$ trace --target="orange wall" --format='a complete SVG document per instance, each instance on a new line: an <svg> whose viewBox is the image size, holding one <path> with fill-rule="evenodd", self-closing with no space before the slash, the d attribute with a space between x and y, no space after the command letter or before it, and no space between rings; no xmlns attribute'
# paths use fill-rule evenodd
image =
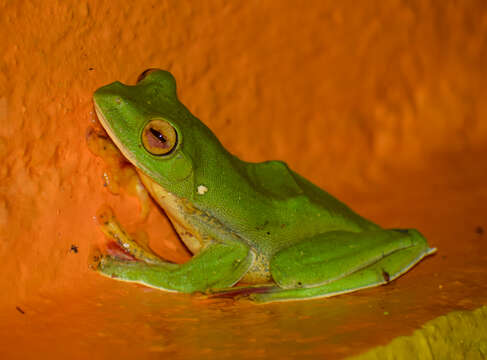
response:
<svg viewBox="0 0 487 360"><path fill-rule="evenodd" d="M103 1L20 2L0 0L0 225L1 289L9 289L0 299L9 303L51 291L79 287L91 274L87 265L90 251L104 241L93 217L100 206L108 202L124 223L135 217L137 202L128 195L112 196L103 186L104 163L88 151L84 135L94 120L91 97L95 88L116 80L132 84L140 72L152 66L170 70L177 77L181 100L217 134L227 148L246 160L282 159L315 182L354 203L347 190L365 191L369 185L388 181L390 175L425 170L425 182L432 164L484 151L487 143L487 66L487 3L483 1L342 1L221 1L189 2L140 0L137 4ZM185 257L166 221L153 210L147 228L157 228L158 243L153 246L164 250L166 256L182 261ZM79 247L79 253L70 252L71 244Z"/></svg>

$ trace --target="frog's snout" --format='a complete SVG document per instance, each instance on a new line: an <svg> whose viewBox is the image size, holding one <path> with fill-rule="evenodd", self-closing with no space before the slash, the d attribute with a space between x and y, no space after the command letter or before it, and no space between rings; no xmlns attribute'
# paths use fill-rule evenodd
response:
<svg viewBox="0 0 487 360"><path fill-rule="evenodd" d="M160 71L160 69L154 68L149 68L145 70L137 77L137 79L136 83L139 83L141 81L152 72L159 71Z"/></svg>
<svg viewBox="0 0 487 360"><path fill-rule="evenodd" d="M409 229L391 229L393 230L400 233L409 235L410 233L409 234Z"/></svg>

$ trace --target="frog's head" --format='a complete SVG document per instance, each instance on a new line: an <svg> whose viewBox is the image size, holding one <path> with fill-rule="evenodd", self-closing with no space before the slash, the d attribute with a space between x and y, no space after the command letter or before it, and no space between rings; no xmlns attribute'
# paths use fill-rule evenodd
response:
<svg viewBox="0 0 487 360"><path fill-rule="evenodd" d="M219 142L210 130L188 111L179 101L177 97L175 80L169 72L154 69L150 69L143 72L134 86L125 85L119 82L115 82L100 88L94 94L94 102L96 112L100 121L110 137L129 161L152 179L170 191L179 186L190 178L194 171L193 164L198 164L200 159L202 150L213 145L219 146Z"/></svg>

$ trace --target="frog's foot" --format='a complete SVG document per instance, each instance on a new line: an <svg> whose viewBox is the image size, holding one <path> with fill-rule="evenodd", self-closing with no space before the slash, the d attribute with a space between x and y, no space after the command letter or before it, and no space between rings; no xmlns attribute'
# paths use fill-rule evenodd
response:
<svg viewBox="0 0 487 360"><path fill-rule="evenodd" d="M433 253L437 249L431 249L422 235L415 230L383 230L379 231L357 233L341 232L333 232L322 234L278 252L271 261L271 273L279 288L271 288L267 291L251 293L248 297L257 302L268 302L329 297L389 283L406 272L424 257Z"/></svg>
<svg viewBox="0 0 487 360"><path fill-rule="evenodd" d="M98 251L93 255L91 266L94 270L106 276L123 280L128 280L130 277L130 269L134 268L133 263L140 263L142 267L145 264L166 264L170 265L153 253L148 246L139 243L130 237L115 218L112 211L109 207L105 206L97 212L97 219L104 234L111 240L107 245L105 254Z"/></svg>
<svg viewBox="0 0 487 360"><path fill-rule="evenodd" d="M163 260L150 249L147 245L139 243L130 237L124 229L120 225L114 216L112 210L108 207L104 207L98 211L97 218L102 230L106 236L113 240L113 243L109 243L107 250L108 254L119 259L132 260L140 260L149 263L158 264L156 263L166 262Z"/></svg>

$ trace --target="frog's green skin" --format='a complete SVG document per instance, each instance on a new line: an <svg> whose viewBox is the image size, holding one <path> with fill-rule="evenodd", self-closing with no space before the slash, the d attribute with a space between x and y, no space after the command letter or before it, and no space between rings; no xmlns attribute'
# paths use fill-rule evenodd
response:
<svg viewBox="0 0 487 360"><path fill-rule="evenodd" d="M251 299L262 302L330 296L387 283L404 273L424 257L433 252L422 235L417 230L386 230L354 213L350 208L290 169L283 161L249 163L241 160L228 152L209 129L180 103L177 97L175 80L170 73L160 70L149 71L134 87L115 82L100 88L94 94L95 109L102 124L111 138L127 158L137 169L143 182L153 197L167 213L183 241L195 256L184 265L173 264L158 258L147 249L142 249L120 229L110 234L140 260L130 261L111 256L104 256L98 266L98 271L108 276L171 291L188 292L204 292L226 290L239 281L254 285L248 288L239 288L228 293L249 295ZM153 155L146 150L141 140L144 127L153 119L163 119L170 123L177 133L177 145L169 155Z"/></svg>

